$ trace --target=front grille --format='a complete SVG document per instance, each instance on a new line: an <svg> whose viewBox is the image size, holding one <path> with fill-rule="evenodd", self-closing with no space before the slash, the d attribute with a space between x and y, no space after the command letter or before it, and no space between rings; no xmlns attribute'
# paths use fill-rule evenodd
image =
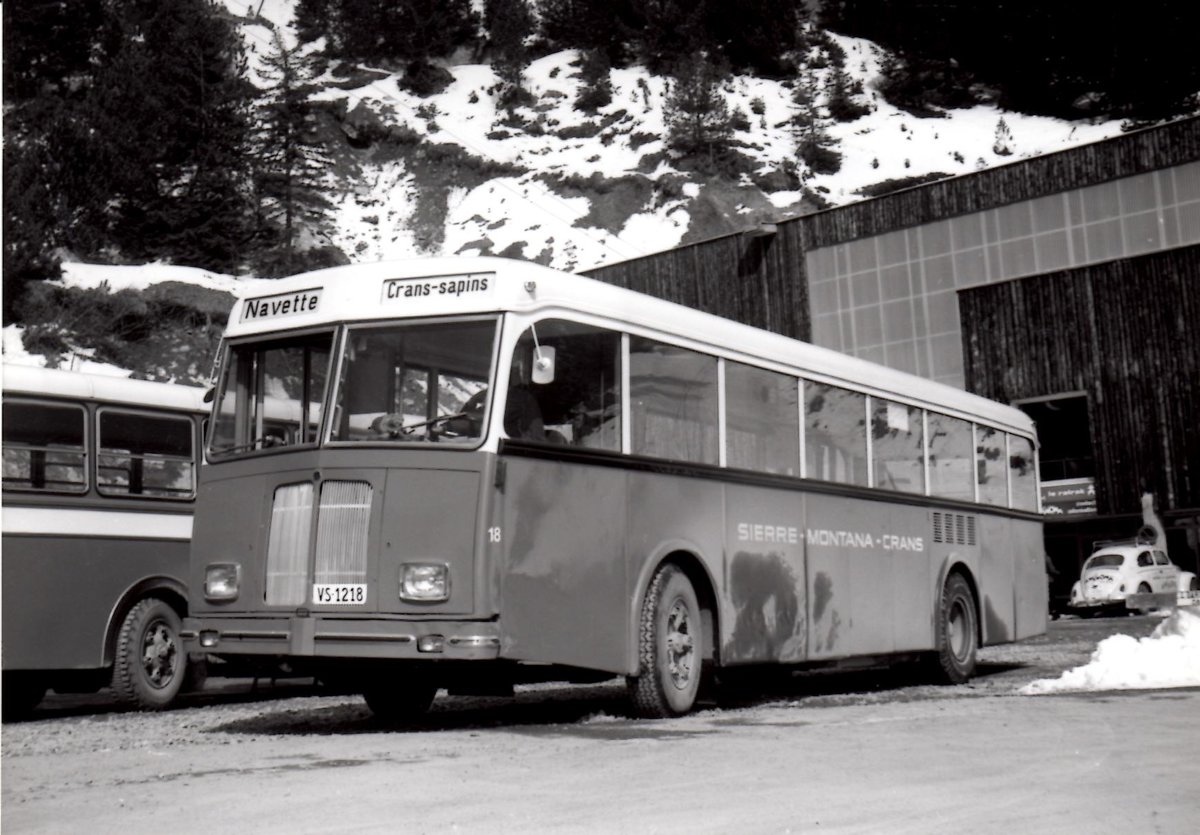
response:
<svg viewBox="0 0 1200 835"><path fill-rule="evenodd" d="M357 481L329 481L322 484L318 519L314 583L365 583L367 570L368 536L373 487L369 483Z"/></svg>
<svg viewBox="0 0 1200 835"><path fill-rule="evenodd" d="M267 569L265 601L268 605L297 606L305 602L307 595L307 561L312 511L313 485L308 482L277 487L273 498L267 554Z"/></svg>

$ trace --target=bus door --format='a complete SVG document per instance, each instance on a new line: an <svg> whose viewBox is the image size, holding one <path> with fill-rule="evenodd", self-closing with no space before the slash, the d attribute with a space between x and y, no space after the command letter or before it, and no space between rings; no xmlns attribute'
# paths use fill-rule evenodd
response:
<svg viewBox="0 0 1200 835"><path fill-rule="evenodd" d="M515 659L557 663L622 672L627 666L629 591L625 549L627 521L627 473L621 466L620 333L553 319L539 323L521 336L512 360L503 418L505 440L500 447L497 512L487 536L490 546L502 555L499 576L503 656Z"/></svg>

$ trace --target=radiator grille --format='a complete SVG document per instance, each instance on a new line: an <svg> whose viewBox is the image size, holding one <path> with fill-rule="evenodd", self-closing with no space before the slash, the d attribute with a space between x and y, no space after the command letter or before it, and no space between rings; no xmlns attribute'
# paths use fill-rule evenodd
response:
<svg viewBox="0 0 1200 835"><path fill-rule="evenodd" d="M311 526L313 488L311 482L276 487L273 500L267 554L267 570L265 600L268 605L302 605L307 597L307 566L308 546Z"/></svg>
<svg viewBox="0 0 1200 835"><path fill-rule="evenodd" d="M964 514L932 512L933 541L939 543L956 544L972 546L976 545L976 517Z"/></svg>
<svg viewBox="0 0 1200 835"><path fill-rule="evenodd" d="M322 484L318 520L314 583L361 583L366 582L368 545L368 533L373 489L369 483L358 481L329 481Z"/></svg>

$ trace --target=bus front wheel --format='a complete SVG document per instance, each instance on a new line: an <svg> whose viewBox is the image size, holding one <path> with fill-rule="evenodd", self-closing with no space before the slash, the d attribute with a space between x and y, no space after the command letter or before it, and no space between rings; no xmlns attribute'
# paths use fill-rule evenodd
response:
<svg viewBox="0 0 1200 835"><path fill-rule="evenodd" d="M969 584L961 574L956 573L949 576L943 588L937 620L937 647L934 670L938 678L946 683L955 684L965 683L974 674L978 644L978 625L975 599Z"/></svg>
<svg viewBox="0 0 1200 835"><path fill-rule="evenodd" d="M122 624L118 637L111 687L121 700L144 709L155 710L166 708L174 701L183 684L187 666L187 655L182 644L180 617L170 605L158 598L148 598L140 601L130 610Z"/></svg>
<svg viewBox="0 0 1200 835"><path fill-rule="evenodd" d="M668 565L658 571L648 588L642 609L639 627L639 674L626 678L634 714L647 718L665 718L686 713L694 706L700 685L702 668L702 624L699 604L694 588L684 573L674 565Z"/></svg>

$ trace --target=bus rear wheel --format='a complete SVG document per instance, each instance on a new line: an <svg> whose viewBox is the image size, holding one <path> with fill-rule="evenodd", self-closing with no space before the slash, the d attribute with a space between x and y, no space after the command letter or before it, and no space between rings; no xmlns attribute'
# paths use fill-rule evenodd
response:
<svg viewBox="0 0 1200 835"><path fill-rule="evenodd" d="M184 682L187 665L187 656L182 643L180 617L170 605L158 598L147 598L138 602L127 614L119 632L111 686L119 699L144 709L157 710L168 707L176 698Z"/></svg>
<svg viewBox="0 0 1200 835"><path fill-rule="evenodd" d="M428 677L418 672L408 674L398 671L387 671L375 674L362 686L362 694L367 705L376 718L386 723L393 724L408 722L426 713L434 700L439 686Z"/></svg>
<svg viewBox="0 0 1200 835"><path fill-rule="evenodd" d="M665 718L685 714L693 708L700 685L702 669L702 624L699 604L694 588L684 573L674 565L668 565L658 571L648 588L642 609L639 630L639 673L626 679L634 714L647 718Z"/></svg>
<svg viewBox="0 0 1200 835"><path fill-rule="evenodd" d="M937 620L937 649L933 669L938 679L946 683L961 684L969 680L975 671L978 645L978 620L975 599L969 584L961 574L956 573L949 576L943 587Z"/></svg>

